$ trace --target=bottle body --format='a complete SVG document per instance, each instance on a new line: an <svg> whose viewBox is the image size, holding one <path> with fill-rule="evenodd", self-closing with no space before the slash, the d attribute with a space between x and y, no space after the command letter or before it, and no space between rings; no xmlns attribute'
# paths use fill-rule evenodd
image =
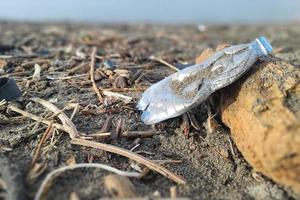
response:
<svg viewBox="0 0 300 200"><path fill-rule="evenodd" d="M188 110L198 105L207 99L215 91L230 84L236 80L249 70L252 65L256 62L258 58L265 56L272 51L271 47L264 37L262 41L257 42L258 39L248 44L235 45L218 52L202 63L191 66L175 73L169 76L157 83L153 85L145 91L141 99L138 104L138 109L143 111L141 118L146 124L153 124L164 120L170 118L178 116L184 113Z"/></svg>

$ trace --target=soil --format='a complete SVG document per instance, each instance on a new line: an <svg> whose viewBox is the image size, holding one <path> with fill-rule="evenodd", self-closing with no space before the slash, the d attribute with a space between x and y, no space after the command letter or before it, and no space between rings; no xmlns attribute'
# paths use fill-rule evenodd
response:
<svg viewBox="0 0 300 200"><path fill-rule="evenodd" d="M0 74L15 78L24 95L13 103L23 110L45 118L54 114L30 101L30 97L38 97L53 103L71 117L73 110L64 107L75 103L79 103L79 110L72 120L80 133L93 134L99 132L107 118L112 118L110 132L115 132L121 118L124 122L123 131L136 131L152 129L140 121L140 113L134 108L144 89L175 71L149 58L153 55L179 67L186 63L194 63L194 59L204 50L209 47L214 49L220 43L235 44L249 42L260 35L264 35L269 38L274 48L274 55L284 59L296 65L300 65L300 39L300 29L298 24L278 25L255 25L247 26L237 25L207 26L207 30L202 32L192 25L169 26L165 25L107 25L57 24L53 23L43 24L8 22L0 22ZM198 199L300 199L298 195L254 171L237 150L235 145L231 146L230 132L220 121L211 134L205 128L207 116L207 102L191 111L203 128L198 131L188 126L188 137L184 134L186 130L181 129L182 118L178 117L156 125L156 134L151 138L131 139L120 137L97 138L97 140L127 149L139 144L135 151L152 160L181 160L181 163L169 163L163 165L188 180L186 185L178 185L178 196ZM131 161L123 157L102 151L70 144L69 136L61 131L55 132L44 143L41 156L36 162L45 168L33 178L28 179L28 172L32 171L30 164L39 142L47 126L12 112L5 105L0 107L0 198L7 199L33 199L42 181L50 171L74 162L78 163L89 162L102 163L127 171L134 171ZM74 192L82 199L97 199L110 196L103 184L103 178L111 172L96 169L77 169L60 174L47 191L47 199L69 199L70 194ZM131 179L141 196L155 196L170 197L169 189L176 183L156 173L151 172L141 179ZM96 83L100 88L108 89L132 97L134 102L128 103L106 97L104 103L100 103L89 81L89 68L90 56L93 45L98 47L95 75ZM42 69L40 79L32 78L36 62ZM120 75L130 81L125 84L114 84L116 79L120 82ZM129 77L117 73L114 68L125 70ZM137 72L143 75L133 80L132 78ZM79 71L69 71L80 65Z"/></svg>

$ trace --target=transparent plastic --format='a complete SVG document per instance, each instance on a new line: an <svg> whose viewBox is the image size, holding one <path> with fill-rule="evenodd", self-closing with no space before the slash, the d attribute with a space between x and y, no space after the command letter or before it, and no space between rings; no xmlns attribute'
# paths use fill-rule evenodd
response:
<svg viewBox="0 0 300 200"><path fill-rule="evenodd" d="M271 46L265 37L261 37L248 44L237 45L226 48L221 51L217 52L203 63L194 65L186 68L175 73L154 84L145 91L137 105L138 109L143 111L141 118L144 123L149 124L154 124L162 121L171 118L181 115L190 109L198 105L207 99L213 92L230 84L241 77L244 73L248 71L255 62L260 58L266 56L272 52L272 48Z"/></svg>

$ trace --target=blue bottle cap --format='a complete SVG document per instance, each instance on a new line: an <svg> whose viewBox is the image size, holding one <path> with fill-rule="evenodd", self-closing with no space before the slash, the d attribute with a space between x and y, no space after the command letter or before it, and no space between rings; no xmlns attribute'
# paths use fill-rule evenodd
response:
<svg viewBox="0 0 300 200"><path fill-rule="evenodd" d="M259 37L257 40L256 38L256 43L257 41L258 45L262 51L263 51L265 55L267 55L271 53L273 49L271 45L268 41L264 36Z"/></svg>

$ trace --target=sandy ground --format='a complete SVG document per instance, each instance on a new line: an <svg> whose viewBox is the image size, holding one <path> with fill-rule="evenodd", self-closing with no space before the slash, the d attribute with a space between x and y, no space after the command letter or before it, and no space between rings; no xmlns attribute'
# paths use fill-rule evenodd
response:
<svg viewBox="0 0 300 200"><path fill-rule="evenodd" d="M41 106L30 101L30 97L38 97L51 102L62 109L71 103L78 103L80 108L73 120L80 133L93 134L100 131L107 118L111 117L111 128L106 131L115 132L120 119L124 121L123 131L149 130L153 128L142 123L139 118L140 113L134 108L144 89L175 71L148 58L152 55L162 58L166 61L178 67L193 63L196 57L208 47L214 48L221 43L235 44L248 42L261 35L265 35L271 42L274 48L274 55L300 66L300 26L296 24L260 26L256 25L246 26L207 26L205 31L199 31L196 26L128 25L114 25L42 24L32 24L0 22L0 54L5 56L0 57L0 75L14 77L23 92L23 96L13 104L20 108L44 118L49 117L50 112ZM218 112L215 117L216 125L212 133L208 133L206 118L208 102L191 111L200 125L200 130L182 125L182 117L168 120L155 126L156 134L150 138L132 139L117 137L98 138L97 141L107 143L130 150L136 143L140 145L133 150L152 160L180 160L180 163L168 163L163 166L187 179L187 185L178 185L178 196L194 199L300 199L300 196L255 172L235 147L230 145L230 132L218 119ZM54 132L43 145L41 155L37 161L43 168L39 173L34 170L35 177L28 178L28 172L33 171L30 164L39 142L47 126L7 110L7 105L0 106L0 195L5 199L33 199L39 186L47 174L53 170L71 163L95 162L107 164L123 170L134 171L132 167L135 163L126 158L99 150L72 145L67 134L60 131ZM76 192L80 199L97 199L110 196L103 185L103 177L111 173L98 169L79 169L65 172L56 178L47 192L47 199L68 199L71 192ZM131 179L141 196L159 195L163 197L169 197L169 188L177 184L153 171L140 179ZM98 47L95 77L97 85L102 88L115 90L134 99L130 104L105 97L105 104L100 104L89 82L89 65L92 46ZM105 60L114 61L116 69L125 69L129 75L122 80L124 85L117 83L118 73L104 64ZM40 63L42 70L40 80L32 79L34 67L41 59L46 60ZM86 66L80 71L69 73L73 68L80 65ZM135 73L144 74L136 82L134 78ZM66 108L65 113L70 116L73 110ZM123 88L131 88L130 91Z"/></svg>

